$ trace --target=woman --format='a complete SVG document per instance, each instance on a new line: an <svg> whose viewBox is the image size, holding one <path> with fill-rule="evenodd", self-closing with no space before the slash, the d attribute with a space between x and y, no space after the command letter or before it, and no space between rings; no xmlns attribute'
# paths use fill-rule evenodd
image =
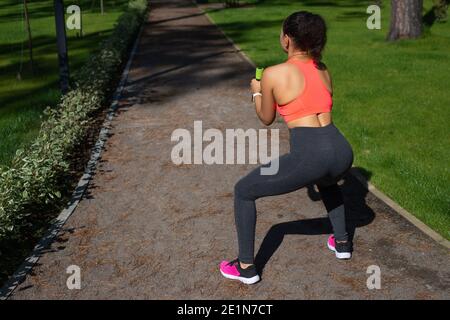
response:
<svg viewBox="0 0 450 320"><path fill-rule="evenodd" d="M220 271L226 278L239 280L245 284L257 283L260 279L254 264L254 244L256 217L255 199L292 192L312 183L316 184L326 208L335 234L329 237L327 245L335 254L338 259L350 259L352 250L352 244L346 229L343 196L337 183L351 167L353 162L353 152L349 143L332 122L331 112L332 106L332 85L330 76L324 64L319 61L326 42L326 26L324 20L318 15L303 11L292 14L284 20L280 36L281 48L288 54L287 62L266 68L260 83L252 78L251 85L257 116L266 125L273 124L277 110L287 124L290 134L290 153L279 157L279 171L274 175L261 175L259 167L252 171L235 185L235 218L239 247L239 257L231 262L223 261L220 265Z"/></svg>

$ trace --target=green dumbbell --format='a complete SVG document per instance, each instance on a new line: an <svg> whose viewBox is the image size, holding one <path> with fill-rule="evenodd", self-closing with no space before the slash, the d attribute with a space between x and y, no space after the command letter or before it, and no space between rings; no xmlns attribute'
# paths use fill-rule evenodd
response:
<svg viewBox="0 0 450 320"><path fill-rule="evenodd" d="M261 80L262 75L264 68L257 67L256 70L255 75L255 79L259 81Z"/></svg>

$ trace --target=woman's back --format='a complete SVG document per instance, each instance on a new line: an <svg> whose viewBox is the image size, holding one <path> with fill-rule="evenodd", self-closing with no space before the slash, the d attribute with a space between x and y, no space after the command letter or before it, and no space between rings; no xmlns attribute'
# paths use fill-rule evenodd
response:
<svg viewBox="0 0 450 320"><path fill-rule="evenodd" d="M274 88L274 96L276 100L274 106L290 127L298 120L304 118L317 119L318 115L331 112L332 106L331 81L327 70L311 59L301 60L291 56L284 64L279 65L278 71L280 76ZM322 125L328 124L331 120L326 122Z"/></svg>

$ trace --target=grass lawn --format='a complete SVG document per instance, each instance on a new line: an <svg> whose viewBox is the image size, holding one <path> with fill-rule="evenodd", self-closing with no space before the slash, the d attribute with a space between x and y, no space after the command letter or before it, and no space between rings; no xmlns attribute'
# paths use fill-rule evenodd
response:
<svg viewBox="0 0 450 320"><path fill-rule="evenodd" d="M450 81L450 23L437 23L419 40L390 43L385 41L389 26L390 12L389 1L383 1L381 30L368 30L366 26L366 7L373 1L351 0L301 0L297 1L260 1L254 6L210 11L208 15L260 66L274 65L285 60L286 56L279 47L279 34L283 19L294 11L307 10L321 14L326 20L329 28L327 49L324 54L324 61L331 71L334 87L334 121L351 143L355 152L355 165L363 169L372 183L421 220L446 238L450 240L450 127L447 122L450 118L450 95L448 90ZM425 9L430 9L432 0L424 0Z"/></svg>
<svg viewBox="0 0 450 320"><path fill-rule="evenodd" d="M55 23L54 15L53 0L28 0L31 29L33 38L35 70L32 75L29 64L28 46L26 29L22 21L22 1L16 0L3 0L0 6L0 152L0 165L8 165L17 148L26 145L36 136L40 126L42 110L48 105L55 106L60 96L58 80L58 62L56 52ZM77 37L77 31L67 29L70 72L77 70L97 48L100 41L108 36L116 20L126 7L128 0L105 1L105 13L101 16L99 8L99 1L85 0L73 0L69 4L66 0L65 5L76 4L81 7L83 26L83 37ZM18 80L17 75L20 69L22 80Z"/></svg>

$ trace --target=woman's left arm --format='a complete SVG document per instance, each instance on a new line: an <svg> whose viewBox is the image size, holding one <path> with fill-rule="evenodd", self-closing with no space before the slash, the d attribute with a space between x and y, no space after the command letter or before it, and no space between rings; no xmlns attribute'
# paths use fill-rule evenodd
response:
<svg viewBox="0 0 450 320"><path fill-rule="evenodd" d="M261 92L262 96L257 95L254 100L255 102L255 110L258 116L262 123L268 126L272 124L275 119L276 114L274 106L275 100L273 94L273 79L274 79L271 68L267 68L263 73L261 81L257 81L256 79L252 79L251 83L251 87L252 93Z"/></svg>

